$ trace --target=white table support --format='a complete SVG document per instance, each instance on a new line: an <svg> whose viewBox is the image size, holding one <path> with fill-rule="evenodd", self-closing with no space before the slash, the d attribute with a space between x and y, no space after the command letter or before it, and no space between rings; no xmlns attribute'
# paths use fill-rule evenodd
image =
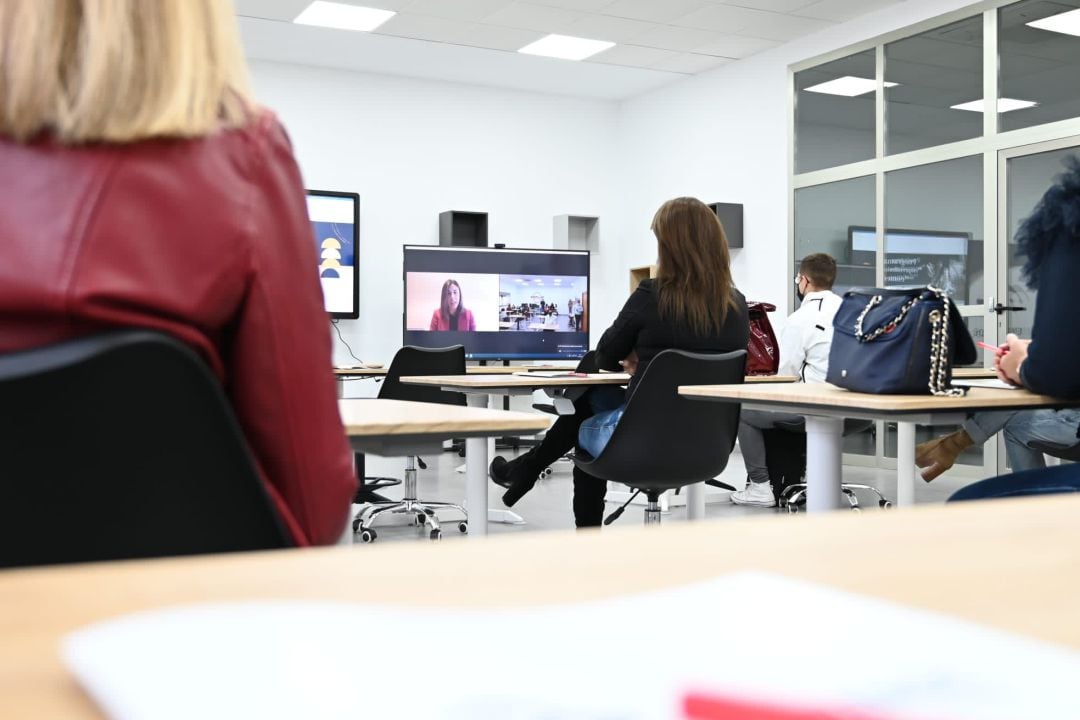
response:
<svg viewBox="0 0 1080 720"><path fill-rule="evenodd" d="M694 483L686 487L687 499L687 519L692 521L697 520L703 520L705 516L705 483Z"/></svg>
<svg viewBox="0 0 1080 720"><path fill-rule="evenodd" d="M840 508L841 494L841 442L843 426L843 418L806 415L807 451L806 473L807 491L807 512L817 512Z"/></svg>
<svg viewBox="0 0 1080 720"><path fill-rule="evenodd" d="M472 512L471 508L487 508L487 521L508 524L522 525L527 523L520 515L507 509L488 508L488 467L494 454L495 438L466 438L466 509ZM467 393L465 398L469 407L490 407L501 410L501 403L496 404L497 396ZM469 536L481 537L487 534L486 523L470 523Z"/></svg>
<svg viewBox="0 0 1080 720"><path fill-rule="evenodd" d="M915 440L916 424L912 422L898 421L897 487L896 505L900 507L909 507L915 505L915 479L916 475L915 456Z"/></svg>

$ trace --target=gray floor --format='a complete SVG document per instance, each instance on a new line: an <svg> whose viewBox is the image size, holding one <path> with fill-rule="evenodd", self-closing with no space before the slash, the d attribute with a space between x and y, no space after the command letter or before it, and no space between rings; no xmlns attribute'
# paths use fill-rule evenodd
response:
<svg viewBox="0 0 1080 720"><path fill-rule="evenodd" d="M490 534L518 533L568 529L573 527L571 508L572 479L569 462L557 463L551 476L540 481L513 509L527 521L525 525L488 524ZM438 457L427 457L428 469L419 472L419 494L421 499L461 502L465 492L465 476L455 470L463 461L456 453L444 452ZM844 466L844 481L872 485L893 501L896 494L896 470ZM940 503L957 489L972 482L974 478L947 474L928 485L917 479L916 498L917 503ZM729 492L711 497L706 509L707 518L777 514L779 510L732 505L728 499ZM395 524L404 520L380 520L376 528L378 538L375 544L398 541L430 541L416 526ZM403 475L404 459L367 457L367 474L399 477ZM720 479L740 489L745 481L745 471L741 457L736 450ZM615 524L638 524L642 523L642 505L631 505ZM444 541L456 541L460 539L452 513L443 513ZM685 521L685 508L676 507L662 517L662 523ZM502 489L492 483L488 486L490 507L504 507L500 500ZM868 498L863 501L864 513L880 512L875 503ZM400 498L401 490L399 486L388 489L382 493L392 499ZM614 510L618 505L609 501L608 512ZM514 452L499 451L509 458Z"/></svg>

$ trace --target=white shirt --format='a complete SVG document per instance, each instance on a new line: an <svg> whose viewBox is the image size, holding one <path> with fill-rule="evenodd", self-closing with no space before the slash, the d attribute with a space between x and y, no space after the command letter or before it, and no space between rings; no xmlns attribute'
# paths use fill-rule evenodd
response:
<svg viewBox="0 0 1080 720"><path fill-rule="evenodd" d="M833 319L842 302L842 298L830 290L806 293L800 308L788 317L780 338L780 360L778 374L798 376L806 383L820 383L825 381L828 367L828 360L833 334Z"/></svg>

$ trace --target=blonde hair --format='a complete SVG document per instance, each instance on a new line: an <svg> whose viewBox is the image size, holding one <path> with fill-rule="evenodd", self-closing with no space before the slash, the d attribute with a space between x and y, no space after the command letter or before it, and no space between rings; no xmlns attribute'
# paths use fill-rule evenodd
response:
<svg viewBox="0 0 1080 720"><path fill-rule="evenodd" d="M200 137L225 127L241 126L251 120L253 104L249 99L248 82L231 0L1 0L0 5L0 133L24 142L47 132L63 143L124 143L158 137Z"/></svg>

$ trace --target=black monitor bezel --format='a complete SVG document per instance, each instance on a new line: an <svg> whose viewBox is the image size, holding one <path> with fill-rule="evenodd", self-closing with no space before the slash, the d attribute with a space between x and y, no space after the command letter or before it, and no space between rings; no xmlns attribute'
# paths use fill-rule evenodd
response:
<svg viewBox="0 0 1080 720"><path fill-rule="evenodd" d="M345 198L353 199L353 242L354 246L353 269L353 281L352 298L353 310L349 312L335 312L327 310L328 316L332 319L358 319L360 314L359 301L359 260L360 256L359 235L360 223L359 225L360 197L358 193L326 190L305 189L305 210L306 208L306 196L315 196Z"/></svg>
<svg viewBox="0 0 1080 720"><path fill-rule="evenodd" d="M587 250L556 249L529 247L498 247L452 246L408 244L402 246L402 312L401 316L402 344L406 344L407 332L407 288L405 263L405 254L410 249L455 252L527 252L532 253L580 255L585 257L586 263L587 312L589 319L589 327L586 331L586 348L583 354L591 347L591 335L592 321L591 308L593 304L591 286L591 252ZM581 359L549 354L526 355L514 354L511 358L495 354L487 354L467 356L469 361L498 362L550 360L566 360Z"/></svg>

